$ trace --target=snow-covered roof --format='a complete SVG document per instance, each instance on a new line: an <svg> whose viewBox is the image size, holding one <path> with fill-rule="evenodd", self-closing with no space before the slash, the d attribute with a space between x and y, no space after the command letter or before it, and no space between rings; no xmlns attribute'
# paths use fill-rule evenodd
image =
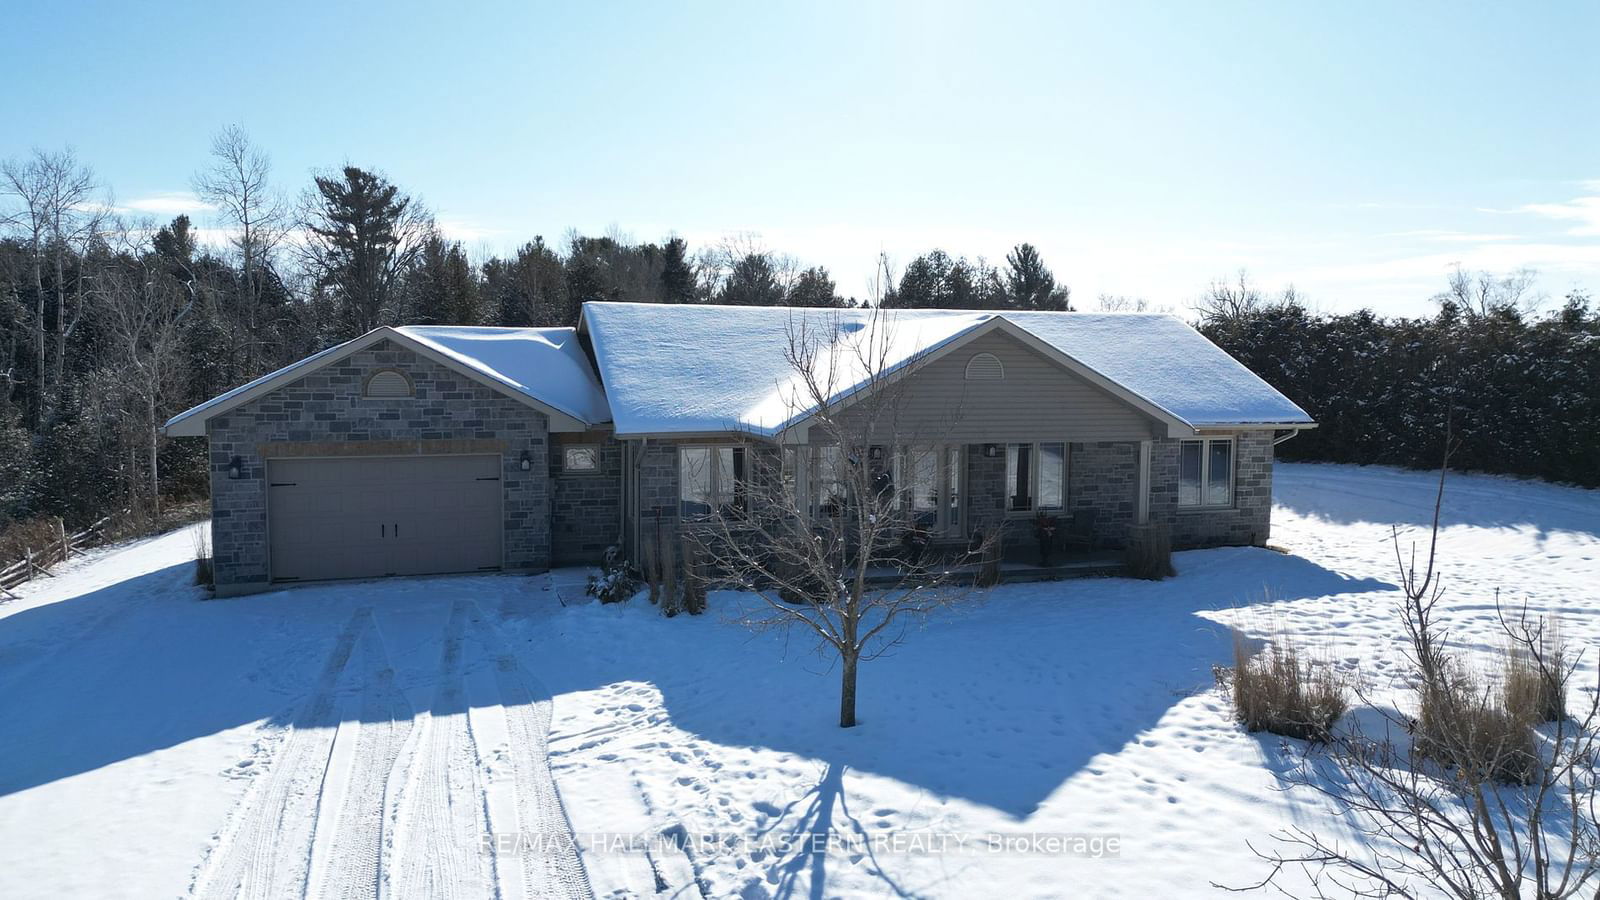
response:
<svg viewBox="0 0 1600 900"><path fill-rule="evenodd" d="M511 328L452 326L405 326L395 329L508 388L560 410L590 425L611 421L607 399L589 361L578 340L575 328Z"/></svg>
<svg viewBox="0 0 1600 900"><path fill-rule="evenodd" d="M326 365L385 340L391 340L562 419L569 430L611 421L606 397L573 328L508 328L453 326L380 327L360 337L332 347L220 395L168 420L164 430L171 436L203 436L207 420L305 376Z"/></svg>
<svg viewBox="0 0 1600 900"><path fill-rule="evenodd" d="M858 389L864 376L856 351L869 347L885 369L893 370L1000 328L1168 424L1191 428L1242 425L1310 426L1314 421L1301 409L1180 319L1161 314L1012 312L947 310L846 310L590 302L585 305L581 327L590 333L617 434L681 434L734 431L774 434L806 414L796 406L800 378L786 356L793 335L802 331L819 346L813 369L826 369L835 398Z"/></svg>

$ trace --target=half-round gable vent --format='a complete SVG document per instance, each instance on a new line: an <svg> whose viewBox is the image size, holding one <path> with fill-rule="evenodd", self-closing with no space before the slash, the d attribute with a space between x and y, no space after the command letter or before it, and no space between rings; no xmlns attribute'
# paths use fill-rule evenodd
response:
<svg viewBox="0 0 1600 900"><path fill-rule="evenodd" d="M1004 368L1000 359L991 353L984 352L973 355L966 366L965 375L966 380L1000 380L1004 378Z"/></svg>
<svg viewBox="0 0 1600 900"><path fill-rule="evenodd" d="M376 373L366 383L364 395L370 398L408 398L412 396L413 392L411 383L405 375L397 371L389 370Z"/></svg>

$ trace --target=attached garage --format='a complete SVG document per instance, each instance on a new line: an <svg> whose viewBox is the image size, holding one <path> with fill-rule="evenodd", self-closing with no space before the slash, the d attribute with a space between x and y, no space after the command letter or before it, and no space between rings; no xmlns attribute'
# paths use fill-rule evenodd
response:
<svg viewBox="0 0 1600 900"><path fill-rule="evenodd" d="M486 455L439 455L435 456L267 459L269 560L272 581L290 581L488 571L500 570L503 563L503 529L501 457Z"/></svg>
<svg viewBox="0 0 1600 900"><path fill-rule="evenodd" d="M274 585L389 576L546 570L552 561L552 434L593 434L611 420L601 386L573 329L426 327L380 328L228 392L169 421L165 432L174 437L205 435L210 447L213 573L218 596L266 590ZM618 517L613 505L603 518L614 536Z"/></svg>

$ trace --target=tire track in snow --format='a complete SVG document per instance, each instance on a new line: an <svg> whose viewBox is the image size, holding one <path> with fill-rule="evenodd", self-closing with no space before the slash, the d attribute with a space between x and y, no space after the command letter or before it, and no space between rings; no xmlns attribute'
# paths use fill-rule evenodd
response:
<svg viewBox="0 0 1600 900"><path fill-rule="evenodd" d="M583 863L572 839L572 828L548 765L548 738L553 706L549 692L519 664L480 609L474 620L478 636L494 660L494 673L508 732L510 756L513 768L518 832L539 841L540 852L520 852L526 895L544 898L593 898L593 893ZM510 861L498 860L497 865L507 865Z"/></svg>
<svg viewBox="0 0 1600 900"><path fill-rule="evenodd" d="M390 895L403 898L422 897L445 900L459 896L464 887L479 888L468 893L487 894L493 882L492 860L477 850L477 836L487 831L477 753L467 721L464 681L464 638L471 602L459 598L452 605L442 647L438 681L431 709L420 718L421 739L413 758L405 765L409 776L396 808L396 842L392 857L395 865L387 875Z"/></svg>
<svg viewBox="0 0 1600 900"><path fill-rule="evenodd" d="M364 668L359 723L341 723L341 729L349 725L359 728L353 758L353 770L343 774L345 789L321 883L321 897L349 899L375 897L380 893L385 849L391 835L386 827L390 793L389 782L413 728L413 710L395 684L395 672L376 621L362 635L361 650L373 662ZM318 831L328 824L318 818Z"/></svg>
<svg viewBox="0 0 1600 900"><path fill-rule="evenodd" d="M354 612L336 639L310 697L295 717L261 781L246 794L224 834L201 865L190 893L205 900L236 900L240 897L279 897L303 893L309 868L313 825L327 763L338 723L336 690L362 633L372 625L371 607L362 607Z"/></svg>

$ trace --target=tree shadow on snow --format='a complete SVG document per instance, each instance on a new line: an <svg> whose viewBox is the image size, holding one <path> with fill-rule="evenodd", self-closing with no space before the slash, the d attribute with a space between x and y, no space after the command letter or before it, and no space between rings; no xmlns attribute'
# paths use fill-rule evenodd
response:
<svg viewBox="0 0 1600 900"><path fill-rule="evenodd" d="M675 727L722 746L770 748L980 803L1021 819L1096 756L1140 739L1176 702L1211 683L1210 666L1230 658L1230 632L1200 614L1239 607L1268 591L1276 601L1388 588L1380 581L1349 579L1304 560L1255 548L1180 554L1180 576L1157 583L1102 578L1008 587L930 620L881 658L862 664L858 728L837 729L838 675L799 632L758 634L712 619L732 605L721 593L711 617L664 619L650 606L563 608L541 578L463 577L326 584L210 603L189 582L191 565L182 563L0 619L0 796L243 726L331 727L341 717L380 718L429 708L437 715L487 703L524 704L548 687L559 696L629 682L655 686ZM494 695L494 666L515 651L528 687L514 696ZM252 730L217 752L251 754ZM249 768L250 760L218 757L218 769ZM531 614L526 621L503 617L512 607ZM838 784L824 777L817 803Z"/></svg>
<svg viewBox="0 0 1600 900"><path fill-rule="evenodd" d="M962 609L942 613L881 658L861 664L858 728L837 728L838 673L800 631L753 636L734 625L657 619L647 606L615 619L617 641L628 641L626 653L598 653L578 664L540 672L557 696L620 682L646 682L658 688L674 726L720 745L766 747L897 780L940 794L978 802L1021 820L1098 754L1114 754L1157 724L1174 704L1213 684L1212 666L1231 659L1231 630L1200 615L1239 607L1268 594L1277 601L1388 589L1382 581L1350 579L1303 559L1258 549L1224 549L1181 555L1179 577L1156 583L1117 578L1008 586ZM718 594L717 607L726 614L732 595Z"/></svg>
<svg viewBox="0 0 1600 900"><path fill-rule="evenodd" d="M755 840L785 848L788 853L771 864L779 877L772 896L777 900L798 897L804 884L808 900L820 900L827 895L827 861L830 848L845 847L853 865L866 864L866 869L883 883L885 894L909 900L922 896L906 889L881 867L870 831L850 811L843 781L846 766L829 762L820 780L806 795L789 803L779 814L756 834Z"/></svg>

